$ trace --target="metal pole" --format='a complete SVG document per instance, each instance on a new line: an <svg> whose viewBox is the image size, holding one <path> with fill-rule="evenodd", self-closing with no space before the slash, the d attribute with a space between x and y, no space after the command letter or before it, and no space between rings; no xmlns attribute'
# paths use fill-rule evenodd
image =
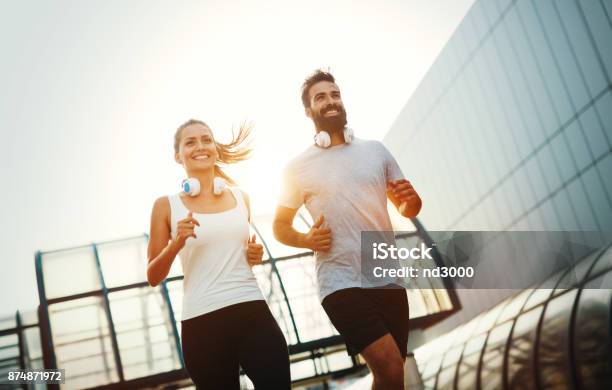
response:
<svg viewBox="0 0 612 390"><path fill-rule="evenodd" d="M108 294L108 290L105 283L98 254L97 245L93 242L92 247L93 251L102 292L104 309L107 317L111 339L114 357L115 362L120 381L123 382L125 379L120 354L114 322L112 316Z"/></svg>

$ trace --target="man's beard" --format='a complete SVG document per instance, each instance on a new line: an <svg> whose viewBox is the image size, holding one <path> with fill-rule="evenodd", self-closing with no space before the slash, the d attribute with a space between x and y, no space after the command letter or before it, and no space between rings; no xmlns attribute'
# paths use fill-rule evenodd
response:
<svg viewBox="0 0 612 390"><path fill-rule="evenodd" d="M337 132L342 133L347 123L346 112L343 107L336 105L331 105L326 107L322 110L320 114L313 111L312 119L316 127L321 130L326 132L331 133ZM337 110L338 114L334 116L330 117L325 117L324 114L331 110Z"/></svg>

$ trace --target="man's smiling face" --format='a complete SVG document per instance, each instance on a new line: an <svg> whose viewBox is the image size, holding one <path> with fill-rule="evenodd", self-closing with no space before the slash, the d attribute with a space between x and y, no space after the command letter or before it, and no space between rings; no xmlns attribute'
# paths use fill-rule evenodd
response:
<svg viewBox="0 0 612 390"><path fill-rule="evenodd" d="M341 132L344 128L347 122L346 115L339 88L335 83L328 81L320 81L310 87L309 96L310 107L305 109L306 115L312 119L317 129L329 132Z"/></svg>

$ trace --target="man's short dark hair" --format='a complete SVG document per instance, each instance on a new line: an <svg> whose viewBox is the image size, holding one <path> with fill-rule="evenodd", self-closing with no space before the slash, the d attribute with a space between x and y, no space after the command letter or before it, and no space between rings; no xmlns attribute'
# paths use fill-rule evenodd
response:
<svg viewBox="0 0 612 390"><path fill-rule="evenodd" d="M301 96L302 102L305 108L310 108L310 100L309 91L312 86L317 83L323 81L327 81L335 83L335 79L333 75L328 71L317 69L314 73L307 77L302 85L302 92Z"/></svg>

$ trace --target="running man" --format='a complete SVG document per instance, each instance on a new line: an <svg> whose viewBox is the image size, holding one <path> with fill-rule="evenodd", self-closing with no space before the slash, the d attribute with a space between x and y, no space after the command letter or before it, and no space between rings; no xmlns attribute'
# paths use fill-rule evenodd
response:
<svg viewBox="0 0 612 390"><path fill-rule="evenodd" d="M356 139L347 125L346 115L339 88L330 72L318 70L306 79L302 87L302 100L306 115L314 121L316 141L286 166L283 178L283 188L275 216L273 228L275 237L286 245L309 249L315 252L319 297L328 316L345 341L350 355L362 354L374 377L373 389L382 390L403 389L403 371L407 348L409 309L406 292L403 288L371 289L362 288L360 267L361 231L391 231L392 227L387 210L387 197L405 218L413 218L420 212L422 201L412 186L404 177L396 161L380 141ZM315 222L307 233L299 233L292 226L296 212L304 204Z"/></svg>

